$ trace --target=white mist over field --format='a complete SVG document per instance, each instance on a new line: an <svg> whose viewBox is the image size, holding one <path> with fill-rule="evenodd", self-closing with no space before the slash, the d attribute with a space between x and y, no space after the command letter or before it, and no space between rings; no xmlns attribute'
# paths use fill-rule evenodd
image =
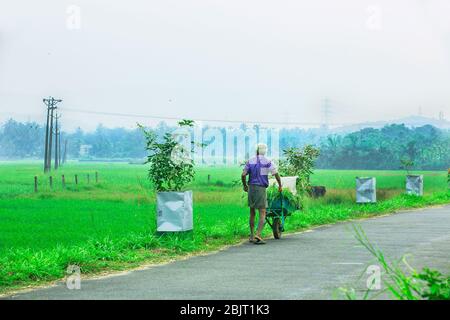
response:
<svg viewBox="0 0 450 320"><path fill-rule="evenodd" d="M64 100L61 106L63 128L70 131L77 127L92 129L99 123L109 126L135 127L135 123L155 124L161 120L100 114L77 113L66 109L86 110L104 113L136 114L172 117L250 121L294 122L312 124L328 121L336 124L386 120L420 113L426 116L437 118L440 111L449 118L450 112L450 2L445 0L376 0L320 0L310 1L288 0L273 1L261 0L177 0L124 1L88 0L70 1L52 0L30 1L19 0L1 3L0 8L0 122L12 117L19 120L44 121L45 109L42 99L51 95ZM329 107L323 108L327 97Z"/></svg>

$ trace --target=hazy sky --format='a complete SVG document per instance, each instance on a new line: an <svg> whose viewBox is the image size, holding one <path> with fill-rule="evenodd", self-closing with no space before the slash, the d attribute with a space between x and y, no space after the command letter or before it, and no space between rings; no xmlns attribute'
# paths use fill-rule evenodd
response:
<svg viewBox="0 0 450 320"><path fill-rule="evenodd" d="M446 0L307 0L175 0L110 1L16 0L1 2L0 7L0 121L13 117L23 120L44 121L45 109L41 99L50 95L64 99L61 108L188 118L263 121L320 122L323 99L329 97L331 107L330 122L345 123L390 119L418 113L420 106L424 115L436 117L441 109L450 118L450 1ZM100 122L108 126L133 127L137 120L147 124L156 122L144 119L83 114L65 111L62 117L65 128L92 128Z"/></svg>

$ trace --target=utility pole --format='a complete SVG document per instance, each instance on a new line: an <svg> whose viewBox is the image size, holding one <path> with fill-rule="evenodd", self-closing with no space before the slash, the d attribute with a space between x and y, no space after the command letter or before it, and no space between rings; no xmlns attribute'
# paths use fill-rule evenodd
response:
<svg viewBox="0 0 450 320"><path fill-rule="evenodd" d="M44 104L46 104L47 108L47 122L46 126L45 147L44 172L49 172L51 169L51 158L52 148L53 142L52 144L53 130L53 113L56 108L56 104L63 101L60 99L56 99L52 97L47 98L49 99L43 99Z"/></svg>
<svg viewBox="0 0 450 320"><path fill-rule="evenodd" d="M55 121L55 161L54 166L55 170L57 170L59 166L59 154L60 150L59 143L59 137L58 120L60 118L56 110Z"/></svg>
<svg viewBox="0 0 450 320"><path fill-rule="evenodd" d="M61 143L61 125L59 128L59 144L58 142L59 148L58 152L59 154L59 159L58 157L59 166L61 166L62 162Z"/></svg>
<svg viewBox="0 0 450 320"><path fill-rule="evenodd" d="M46 130L45 139L45 143L44 150L45 148L44 161L44 171L45 173L48 172L48 165L47 167L48 161L47 162L48 156L48 142L49 136L48 132L49 124L50 108L50 104L46 102L46 99L43 99L43 102L46 103L47 106L47 115Z"/></svg>
<svg viewBox="0 0 450 320"><path fill-rule="evenodd" d="M50 118L49 139L49 143L48 160L47 158L48 164L47 164L49 172L51 169L52 149L53 147L53 124L54 114L53 116L54 110L56 108L52 107L50 111Z"/></svg>
<svg viewBox="0 0 450 320"><path fill-rule="evenodd" d="M67 139L65 139L64 152L63 160L63 164L67 163L66 162L67 154L67 141L68 143Z"/></svg>

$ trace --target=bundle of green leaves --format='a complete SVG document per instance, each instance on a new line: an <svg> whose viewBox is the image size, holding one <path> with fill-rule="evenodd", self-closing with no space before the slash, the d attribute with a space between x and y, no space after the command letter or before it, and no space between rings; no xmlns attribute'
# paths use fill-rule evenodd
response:
<svg viewBox="0 0 450 320"><path fill-rule="evenodd" d="M278 187L274 186L270 186L267 190L267 197L269 205L274 202L279 201L282 199L286 200L290 205L291 208L298 208L300 204L300 200L299 196L293 194L290 190L285 188L281 190L283 191L279 193Z"/></svg>

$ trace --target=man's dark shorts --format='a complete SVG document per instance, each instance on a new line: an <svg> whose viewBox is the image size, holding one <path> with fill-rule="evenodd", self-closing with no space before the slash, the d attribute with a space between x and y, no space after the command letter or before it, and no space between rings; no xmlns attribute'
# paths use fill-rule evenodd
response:
<svg viewBox="0 0 450 320"><path fill-rule="evenodd" d="M262 186L254 185L249 185L248 194L248 205L250 208L259 209L263 209L267 208L267 199L266 188Z"/></svg>

